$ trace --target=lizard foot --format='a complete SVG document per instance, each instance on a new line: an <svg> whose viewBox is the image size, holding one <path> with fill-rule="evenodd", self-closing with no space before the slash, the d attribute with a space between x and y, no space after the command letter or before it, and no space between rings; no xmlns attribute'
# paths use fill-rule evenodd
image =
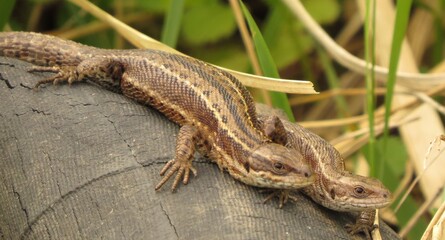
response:
<svg viewBox="0 0 445 240"><path fill-rule="evenodd" d="M345 227L348 233L352 235L355 235L361 233L365 234L367 240L368 239L372 239L371 234L371 233L375 228L379 228L378 227L377 225L368 226L370 225L361 224L358 223L354 224L346 224Z"/></svg>
<svg viewBox="0 0 445 240"><path fill-rule="evenodd" d="M161 176L163 176L162 180L156 185L155 190L159 189L173 176L176 171L177 173L171 188L172 192L174 192L182 178L183 184L187 184L189 180L190 172L191 172L196 176L198 171L192 166L192 162L195 150L195 144L197 136L197 131L195 127L190 125L185 125L181 127L177 137L177 141L175 157L174 159L169 161L163 168L160 173Z"/></svg>
<svg viewBox="0 0 445 240"><path fill-rule="evenodd" d="M361 212L356 221L355 224L346 224L346 226L345 227L349 234L353 235L361 233L364 233L367 239L372 239L371 236L371 232L376 228L378 228L378 225L374 224L375 215L376 215L375 210L371 210L369 211L365 211Z"/></svg>
<svg viewBox="0 0 445 240"><path fill-rule="evenodd" d="M277 197L279 198L279 208L281 209L288 201L290 199L295 202L297 202L297 197L290 191L292 190L283 189L279 189L281 190L265 190L260 192L264 192L268 191L268 192L272 191L263 201L264 204L270 201L272 198Z"/></svg>
<svg viewBox="0 0 445 240"><path fill-rule="evenodd" d="M160 173L161 176L163 176L162 180L159 182L155 188L155 190L159 190L174 174L176 171L177 173L172 186L171 188L172 192L174 192L179 184L182 176L183 178L183 184L187 184L189 180L190 172L190 171L195 175L193 176L197 176L197 170L192 166L191 161L184 161L184 162L174 159L167 162L167 163L163 168ZM170 169L168 172L166 170Z"/></svg>
<svg viewBox="0 0 445 240"><path fill-rule="evenodd" d="M38 89L40 85L46 84L49 83L57 84L60 82L67 82L71 85L74 81L80 81L79 77L76 70L76 67L66 66L65 67L53 66L49 67L45 66L33 66L27 71L30 72L50 72L55 73L55 75L51 77L38 81L34 87L34 89Z"/></svg>

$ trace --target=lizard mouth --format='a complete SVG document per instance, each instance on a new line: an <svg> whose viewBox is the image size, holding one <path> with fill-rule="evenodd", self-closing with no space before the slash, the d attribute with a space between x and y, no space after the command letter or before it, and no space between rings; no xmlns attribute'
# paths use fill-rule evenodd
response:
<svg viewBox="0 0 445 240"><path fill-rule="evenodd" d="M387 199L379 201L369 201L369 199L366 201L365 201L358 203L351 203L352 208L357 211L362 211L372 209L378 209L383 208L387 206L391 203L391 199Z"/></svg>
<svg viewBox="0 0 445 240"><path fill-rule="evenodd" d="M315 179L315 174L311 174L313 175L307 177L305 176L294 176L290 179L289 176L281 178L277 176L270 176L269 174L265 173L258 173L258 175L256 178L256 185L259 187L263 187L279 189L297 189L306 187L314 183Z"/></svg>
<svg viewBox="0 0 445 240"><path fill-rule="evenodd" d="M281 180L283 181L275 181L277 180L273 181L279 183L283 184L277 188L289 189L293 189L306 187L314 183L315 179L316 179L315 174L310 175L312 176L304 177L295 177L295 179L293 180L287 181Z"/></svg>

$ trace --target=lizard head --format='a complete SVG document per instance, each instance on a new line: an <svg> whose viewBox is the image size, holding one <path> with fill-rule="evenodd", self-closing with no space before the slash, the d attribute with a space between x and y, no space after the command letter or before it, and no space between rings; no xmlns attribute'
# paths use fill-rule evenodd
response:
<svg viewBox="0 0 445 240"><path fill-rule="evenodd" d="M262 187L281 189L294 189L307 186L313 183L314 179L314 175L309 166L305 161L302 155L296 150L287 148L282 145L274 143L265 143L254 150L247 160L244 165L245 169L254 180L251 184Z"/></svg>
<svg viewBox="0 0 445 240"><path fill-rule="evenodd" d="M390 204L391 200L391 192L378 180L373 178L356 175L346 172L329 184L325 184L325 188L328 191L326 195L333 201L343 206L336 210L343 211L363 211L371 209L377 209L382 208Z"/></svg>

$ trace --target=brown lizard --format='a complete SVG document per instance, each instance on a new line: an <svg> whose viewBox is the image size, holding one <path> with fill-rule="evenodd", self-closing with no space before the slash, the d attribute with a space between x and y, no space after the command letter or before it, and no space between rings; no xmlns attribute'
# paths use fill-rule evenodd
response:
<svg viewBox="0 0 445 240"><path fill-rule="evenodd" d="M308 195L311 199L325 207L333 210L345 212L360 212L355 224L350 224L346 225L347 230L352 234L356 234L362 232L369 238L371 232L374 228L375 210L389 205L391 201L391 193L379 180L367 177L356 175L346 171L344 167L344 161L339 152L329 143L322 138L301 126L296 123L292 123L286 120L276 121L275 117L259 116L265 132L273 141L299 151L306 159L310 164L312 169L316 175L315 183L301 190L304 194ZM292 197L288 191L282 191L282 201Z"/></svg>
<svg viewBox="0 0 445 240"><path fill-rule="evenodd" d="M120 93L140 103L154 107L167 117L181 126L178 134L175 157L167 163L161 171L164 176L155 189L159 189L176 173L172 187L172 191L176 189L181 179L186 185L191 171L195 176L197 172L192 163L196 145L203 149L212 160L216 162L221 169L226 169L232 177L252 186L283 189L297 189L313 183L314 176L301 154L297 151L272 142L260 129L252 97L236 78L228 73L196 59L156 50L110 50L96 48L42 34L19 32L0 32L0 56L12 57L35 64L31 71L38 72L53 72L54 76L40 81L35 85L39 88L40 84L66 82L71 83L86 80L95 84Z"/></svg>

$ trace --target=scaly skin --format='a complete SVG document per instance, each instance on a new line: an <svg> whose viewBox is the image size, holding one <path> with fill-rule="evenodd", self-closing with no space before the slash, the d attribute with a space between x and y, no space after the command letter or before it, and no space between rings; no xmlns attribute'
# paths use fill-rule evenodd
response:
<svg viewBox="0 0 445 240"><path fill-rule="evenodd" d="M190 171L196 175L196 170L191 166L196 145L201 146L211 159L217 163L221 169L226 169L232 177L252 186L283 189L295 189L307 186L312 183L314 178L309 167L299 152L272 142L260 130L252 97L236 78L226 72L195 59L155 50L112 50L100 49L42 34L17 32L0 33L0 55L20 59L37 65L31 71L51 72L55 73L53 77L40 81L36 86L47 83L69 82L70 83L86 80L122 94L143 104L150 105L181 126L178 136L175 158L167 163L161 173L164 177L155 189L161 188L175 173L177 173L171 190L175 190L182 178L184 184L188 183Z"/></svg>
<svg viewBox="0 0 445 240"><path fill-rule="evenodd" d="M295 123L284 120L278 122L272 117L262 116L260 119L263 125L264 131L273 141L284 145L301 153L309 163L316 176L315 183L301 190L316 202L327 208L338 211L347 212L361 212L355 224L346 226L347 230L352 234L363 232L370 239L370 232L375 228L373 224L375 216L375 209L383 208L391 203L391 193L379 180L352 174L344 170L344 161L340 154L333 146L317 135ZM284 191L284 196L280 196L283 200L288 198L289 191Z"/></svg>

